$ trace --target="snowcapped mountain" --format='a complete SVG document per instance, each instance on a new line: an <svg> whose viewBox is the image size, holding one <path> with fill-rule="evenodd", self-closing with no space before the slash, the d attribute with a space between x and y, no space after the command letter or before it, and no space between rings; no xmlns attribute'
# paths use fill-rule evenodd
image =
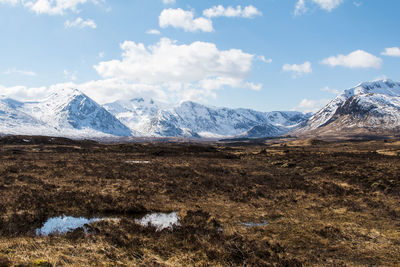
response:
<svg viewBox="0 0 400 267"><path fill-rule="evenodd" d="M136 132L141 136L152 136L175 137L183 136L188 137L197 137L212 138L242 136L254 127L259 126L264 126L264 132L260 128L256 136L254 131L250 137L259 137L276 136L287 132L306 120L310 116L297 112L260 112L248 109L234 109L213 107L207 106L193 102L187 101L175 106L164 106L151 100L145 100L141 98L127 101L119 101L104 105L107 110Z"/></svg>
<svg viewBox="0 0 400 267"><path fill-rule="evenodd" d="M156 103L153 99L148 100L140 97L127 100L118 100L114 102L103 105L106 110L112 114L125 125L132 130L133 134L137 136L145 136L144 133L148 133L150 130L149 128L151 120L157 115L161 107L165 107L165 104Z"/></svg>
<svg viewBox="0 0 400 267"><path fill-rule="evenodd" d="M299 134L336 134L342 132L388 132L400 129L400 83L389 80L381 80L372 82L364 82L354 87L344 91L313 116L301 127L295 130L294 133Z"/></svg>
<svg viewBox="0 0 400 267"><path fill-rule="evenodd" d="M84 94L77 90L71 89L65 89L53 94L41 101L37 102L21 102L6 98L0 99L0 119L1 121L0 132L6 134L21 134L78 137L128 136L131 136L131 130L112 115L101 106Z"/></svg>
<svg viewBox="0 0 400 267"><path fill-rule="evenodd" d="M236 109L212 107L189 101L174 106L142 98L136 98L128 100L120 100L101 106L80 91L73 89L64 89L52 94L41 101L35 102L21 102L4 97L0 98L0 134L44 135L80 138L96 138L117 136L124 137L134 136L139 137L179 137L202 138L249 137L267 137L281 135L293 129L310 117L298 112L260 112L248 109Z"/></svg>

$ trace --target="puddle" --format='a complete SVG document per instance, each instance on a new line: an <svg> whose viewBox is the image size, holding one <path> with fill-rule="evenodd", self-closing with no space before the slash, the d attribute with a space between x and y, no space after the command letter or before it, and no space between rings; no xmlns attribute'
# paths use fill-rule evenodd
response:
<svg viewBox="0 0 400 267"><path fill-rule="evenodd" d="M239 224L242 225L246 227L258 227L267 225L269 223L266 221L264 221L260 223L249 222L241 223Z"/></svg>
<svg viewBox="0 0 400 267"><path fill-rule="evenodd" d="M72 231L81 227L83 227L86 233L85 225L93 223L98 221L107 220L104 218L95 218L89 219L82 217L77 218L69 216L62 216L58 217L54 217L47 220L42 227L35 230L36 235L47 236L51 234L64 234L68 232Z"/></svg>
<svg viewBox="0 0 400 267"><path fill-rule="evenodd" d="M151 162L149 161L132 160L127 160L129 161L125 161L125 163L130 164L148 164Z"/></svg>
<svg viewBox="0 0 400 267"><path fill-rule="evenodd" d="M141 219L136 219L135 221L136 223L146 227L147 226L151 226L155 227L158 231L160 231L164 229L168 229L172 230L174 226L181 226L180 221L179 223L180 218L177 212L173 212L171 213L155 213L149 214L145 216Z"/></svg>

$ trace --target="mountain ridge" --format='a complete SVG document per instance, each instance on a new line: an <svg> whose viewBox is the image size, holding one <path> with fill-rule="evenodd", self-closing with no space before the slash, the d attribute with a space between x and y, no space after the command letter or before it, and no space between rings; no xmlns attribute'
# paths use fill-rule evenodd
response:
<svg viewBox="0 0 400 267"><path fill-rule="evenodd" d="M310 119L298 128L293 131L293 133L300 136L305 135L338 135L340 132L348 134L352 133L381 133L385 131L389 133L391 132L395 133L400 127L400 83L389 80L379 80L377 81L361 83L349 89L345 90L336 97L320 110L310 117Z"/></svg>

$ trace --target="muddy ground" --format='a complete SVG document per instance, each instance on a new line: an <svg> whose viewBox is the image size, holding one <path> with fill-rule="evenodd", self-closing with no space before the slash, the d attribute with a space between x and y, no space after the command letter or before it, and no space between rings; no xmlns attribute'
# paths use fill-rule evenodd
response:
<svg viewBox="0 0 400 267"><path fill-rule="evenodd" d="M369 266L375 265L392 266L400 263L400 140L326 142L315 140L296 140L284 143L274 140L268 143L217 143L199 144L177 143L101 144L91 141L74 141L66 139L42 137L2 137L0 141L0 266L321 266ZM119 218L119 220L99 221L86 227L86 232L81 228L64 235L36 236L35 231L49 218L62 215L74 216ZM174 212L180 213L181 225L171 230L158 231L154 228L137 225L134 220L152 212Z"/></svg>

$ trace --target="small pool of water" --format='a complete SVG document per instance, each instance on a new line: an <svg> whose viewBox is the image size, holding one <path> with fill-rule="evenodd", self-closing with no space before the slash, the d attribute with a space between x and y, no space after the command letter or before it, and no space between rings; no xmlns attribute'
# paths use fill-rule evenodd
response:
<svg viewBox="0 0 400 267"><path fill-rule="evenodd" d="M264 221L260 223L249 222L239 223L242 225L246 227L258 227L267 225L269 223L266 221Z"/></svg>
<svg viewBox="0 0 400 267"><path fill-rule="evenodd" d="M129 160L125 161L125 163L130 164L148 164L151 162L149 161L134 160Z"/></svg>

